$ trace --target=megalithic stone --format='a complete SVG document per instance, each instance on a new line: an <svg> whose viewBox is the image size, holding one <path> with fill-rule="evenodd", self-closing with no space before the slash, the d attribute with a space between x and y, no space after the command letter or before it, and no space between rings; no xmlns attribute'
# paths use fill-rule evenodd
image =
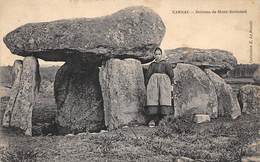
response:
<svg viewBox="0 0 260 162"><path fill-rule="evenodd" d="M21 71L23 69L21 69L23 62L22 64L22 60L15 60L15 61L12 68L11 77L11 84L13 87L14 82L17 77L17 76Z"/></svg>
<svg viewBox="0 0 260 162"><path fill-rule="evenodd" d="M254 85L245 85L240 88L238 96L240 104L241 104L243 114L244 113L251 114L251 113L254 114L258 113L260 110L260 86Z"/></svg>
<svg viewBox="0 0 260 162"><path fill-rule="evenodd" d="M241 110L240 106L238 102L237 96L232 93L232 88L228 83L227 85L224 79L223 79L218 75L209 69L205 69L205 72L214 85L217 96L218 102L218 116L223 116L227 115L231 117L233 119L235 119L241 115Z"/></svg>
<svg viewBox="0 0 260 162"><path fill-rule="evenodd" d="M144 63L152 61L154 58L154 49L160 45L165 32L165 26L159 15L149 8L141 6L135 6L133 7L128 7L110 15L94 18L79 18L63 20L59 20L50 22L30 23L19 27L5 36L3 40L12 53L22 56L30 56L32 55L47 61L68 61L72 56L82 57L82 60L95 62L98 60L102 60L112 58L133 58L141 60Z"/></svg>
<svg viewBox="0 0 260 162"><path fill-rule="evenodd" d="M102 96L99 82L98 77L99 70L97 64L81 64L80 60L70 63L66 63L57 71L55 79L54 88L54 93L58 111L56 118L58 129L58 133L60 134L77 133L89 131L100 131L104 126L104 113Z"/></svg>
<svg viewBox="0 0 260 162"><path fill-rule="evenodd" d="M167 56L168 60L171 64L183 63L190 64L203 68L207 68L211 70L219 75L224 75L229 71L233 69L237 64L237 60L233 55L231 52L223 50L215 49L203 49L193 48L181 47L183 48L178 48L170 50L166 50L165 52Z"/></svg>
<svg viewBox="0 0 260 162"><path fill-rule="evenodd" d="M37 59L33 56L29 56L24 58L23 63L23 68L19 87L19 91L15 100L14 99L12 114L11 113L10 127L20 128L20 129L24 131L25 135L32 135L32 111L35 105L36 96L37 96L39 90L40 82L39 64Z"/></svg>
<svg viewBox="0 0 260 162"><path fill-rule="evenodd" d="M10 125L11 116L12 114L16 99L20 89L20 84L22 72L23 64L24 63L20 60L16 60L13 65L12 72L12 86L10 94L10 98L7 105L3 118L2 126L3 125L5 127L9 127Z"/></svg>
<svg viewBox="0 0 260 162"><path fill-rule="evenodd" d="M178 63L174 70L174 80L173 89L174 111L175 109L174 116L176 117L181 116L187 114L206 114L215 119L218 115L218 106L217 95L215 91L215 88L213 84L206 74L200 68L193 65L189 64Z"/></svg>
<svg viewBox="0 0 260 162"><path fill-rule="evenodd" d="M141 62L135 59L126 59L122 60L118 59L110 59L102 66L100 71L99 76L104 104L105 116L105 122L106 126L110 129L118 128L118 127L130 124L143 124L145 119L142 113L145 105L145 91L144 78L142 69Z"/></svg>

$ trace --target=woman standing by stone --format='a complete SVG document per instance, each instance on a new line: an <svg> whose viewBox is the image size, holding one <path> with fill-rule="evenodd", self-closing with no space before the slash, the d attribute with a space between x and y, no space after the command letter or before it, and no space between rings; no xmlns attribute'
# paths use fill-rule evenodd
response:
<svg viewBox="0 0 260 162"><path fill-rule="evenodd" d="M165 61L162 56L162 51L160 48L156 48L154 52L155 54L155 58L154 62L150 64L146 74L145 81L145 82L147 89L147 101L146 108L145 112L148 118L147 122L150 126L154 125L158 125L159 121L165 116L170 114L173 113L172 103L171 99L171 95L173 76L173 70L170 64Z"/></svg>

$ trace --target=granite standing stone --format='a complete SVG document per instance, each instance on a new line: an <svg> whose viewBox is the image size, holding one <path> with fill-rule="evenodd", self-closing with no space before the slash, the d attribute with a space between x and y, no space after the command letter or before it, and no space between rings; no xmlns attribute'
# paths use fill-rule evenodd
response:
<svg viewBox="0 0 260 162"><path fill-rule="evenodd" d="M174 115L175 117L184 115L185 113L198 114L207 114L212 118L216 118L218 114L218 106L217 95L215 91L215 88L213 84L209 79L207 75L199 68L193 65L179 63L174 70L174 76L173 93L174 111L175 109Z"/></svg>
<svg viewBox="0 0 260 162"><path fill-rule="evenodd" d="M256 113L260 111L260 86L254 85L244 85L246 86L242 86L239 91L239 100L242 108L242 112L245 113Z"/></svg>
<svg viewBox="0 0 260 162"><path fill-rule="evenodd" d="M56 76L54 86L54 93L56 101L58 112L56 119L58 126L58 131L60 134L77 133L89 131L98 131L104 128L104 115L102 95L98 77L99 70L97 66L93 64L88 64L82 65L79 60L78 62L66 63L58 70Z"/></svg>
<svg viewBox="0 0 260 162"><path fill-rule="evenodd" d="M240 106L238 102L237 96L233 94L232 89L232 88L228 83L227 85L224 79L223 79L215 73L213 72L209 69L205 69L205 72L208 76L212 82L215 87L216 92L218 101L218 115L221 116L229 115L232 119L236 119L237 117L241 115L241 110Z"/></svg>
<svg viewBox="0 0 260 162"><path fill-rule="evenodd" d="M117 128L124 125L135 124L144 124L145 120L143 114L143 109L145 105L146 94L145 90L144 79L141 62L135 59L126 59L122 60L118 59L109 59L101 68L99 77L101 86L104 103L105 115L105 120L106 126L110 129Z"/></svg>
<svg viewBox="0 0 260 162"><path fill-rule="evenodd" d="M10 103L11 105L13 104L13 109L11 115L10 126L12 127L19 128L24 131L25 135L32 135L32 112L35 105L36 98L39 90L40 82L39 64L37 59L36 58L32 56L24 57L21 78L19 85L19 91L13 103Z"/></svg>
<svg viewBox="0 0 260 162"><path fill-rule="evenodd" d="M10 94L10 98L7 105L3 118L2 125L5 127L9 127L10 125L11 118L14 107L17 97L18 94L20 90L20 86L21 78L23 67L23 62L19 60L16 60L13 65L12 72L12 86Z"/></svg>

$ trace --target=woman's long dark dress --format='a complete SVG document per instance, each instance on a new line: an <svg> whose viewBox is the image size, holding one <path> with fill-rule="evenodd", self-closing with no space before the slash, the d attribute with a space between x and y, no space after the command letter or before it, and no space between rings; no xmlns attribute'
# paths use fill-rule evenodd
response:
<svg viewBox="0 0 260 162"><path fill-rule="evenodd" d="M169 114L173 112L173 110L171 102L171 86L174 74L171 65L164 60L160 61L151 63L147 71L145 79L145 83L147 87L147 104L146 111L147 115L156 115L161 114L165 115Z"/></svg>

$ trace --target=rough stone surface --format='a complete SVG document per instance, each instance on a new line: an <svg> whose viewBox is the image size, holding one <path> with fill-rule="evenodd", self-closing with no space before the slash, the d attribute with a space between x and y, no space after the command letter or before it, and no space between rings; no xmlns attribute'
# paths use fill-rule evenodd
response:
<svg viewBox="0 0 260 162"><path fill-rule="evenodd" d="M16 60L14 63L14 65L12 71L16 74L12 75L13 79L12 86L11 90L9 94L10 95L10 99L9 100L6 108L5 111L2 122L3 126L8 127L10 126L10 122L13 110L17 97L18 94L20 90L20 84L21 78L23 67L23 63L19 61Z"/></svg>
<svg viewBox="0 0 260 162"><path fill-rule="evenodd" d="M3 40L12 53L23 56L28 56L33 55L44 60L53 61L64 61L70 59L70 56L74 55L91 60L97 60L114 57L125 58L134 58L139 59L143 62L149 62L154 58L152 50L153 51L155 47L159 46L165 33L165 26L158 14L148 8L140 6L129 7L107 16L94 18L81 18L55 21L51 22L31 23L22 26L7 34Z"/></svg>
<svg viewBox="0 0 260 162"><path fill-rule="evenodd" d="M214 86L205 73L199 68L193 65L179 63L174 70L174 76L173 93L174 107L175 111L174 115L175 117L184 115L185 113L198 114L206 114L213 118L217 117L218 113L217 111L218 109L217 97Z"/></svg>
<svg viewBox="0 0 260 162"><path fill-rule="evenodd" d="M84 67L79 61L75 63L66 63L57 71L54 86L54 93L57 106L58 112L56 119L58 126L58 132L61 134L76 133L88 131L97 131L101 130L104 126L104 120L103 103L100 85L99 83L98 74L99 70L97 66L93 64L86 64Z"/></svg>
<svg viewBox="0 0 260 162"><path fill-rule="evenodd" d="M260 65L260 64L238 64L233 68L235 69L233 69L228 72L226 77L231 78L252 78L254 73Z"/></svg>
<svg viewBox="0 0 260 162"><path fill-rule="evenodd" d="M22 69L21 68L23 63L22 60L15 60L15 61L12 68L11 76L12 82L11 80L12 83L11 84L13 87L14 82L17 77L18 73L19 75Z"/></svg>
<svg viewBox="0 0 260 162"><path fill-rule="evenodd" d="M18 72L17 76L18 76L14 83L12 90L11 95L4 118L9 118L10 120L4 123L3 124L7 125L9 122L9 126L12 127L19 128L24 131L25 135L32 135L32 112L35 105L36 98L39 90L40 82L39 66L38 61L35 57L30 56L24 58L23 63L22 72ZM20 83L19 80L19 75L20 77ZM18 82L16 85L16 81Z"/></svg>
<svg viewBox="0 0 260 162"><path fill-rule="evenodd" d="M203 49L189 48L186 47L182 48L178 48L171 50L166 50L165 52L168 58L168 61L173 64L179 63L183 63L192 64L198 66L202 68L207 68L212 70L217 73L222 75L223 74L227 73L229 70L233 69L237 62L236 58L230 52L222 50L216 49Z"/></svg>
<svg viewBox="0 0 260 162"><path fill-rule="evenodd" d="M145 103L145 91L144 78L140 61L133 59L126 59L122 60L116 59L109 59L101 68L99 78L100 80L104 102L105 116L105 122L109 129L117 128L121 126L131 124L131 123L142 124L144 123L143 110Z"/></svg>
<svg viewBox="0 0 260 162"><path fill-rule="evenodd" d="M200 123L209 122L210 120L210 116L209 115L201 114L196 114L194 117L194 122L199 124Z"/></svg>
<svg viewBox="0 0 260 162"><path fill-rule="evenodd" d="M260 65L258 65L258 67L256 71L255 71L253 75L253 79L255 83L255 84L260 85Z"/></svg>
<svg viewBox="0 0 260 162"><path fill-rule="evenodd" d="M228 84L226 84L225 80L220 77L220 76L213 72L209 69L205 69L205 72L208 76L212 82L215 87L216 92L218 100L218 115L221 116L229 115L234 119L241 115L241 110L240 106L238 102L237 96L232 93L232 87Z"/></svg>
<svg viewBox="0 0 260 162"><path fill-rule="evenodd" d="M247 113L255 113L260 111L260 86L252 85L245 85L240 88L239 95L239 101L241 105L242 108L242 112Z"/></svg>

